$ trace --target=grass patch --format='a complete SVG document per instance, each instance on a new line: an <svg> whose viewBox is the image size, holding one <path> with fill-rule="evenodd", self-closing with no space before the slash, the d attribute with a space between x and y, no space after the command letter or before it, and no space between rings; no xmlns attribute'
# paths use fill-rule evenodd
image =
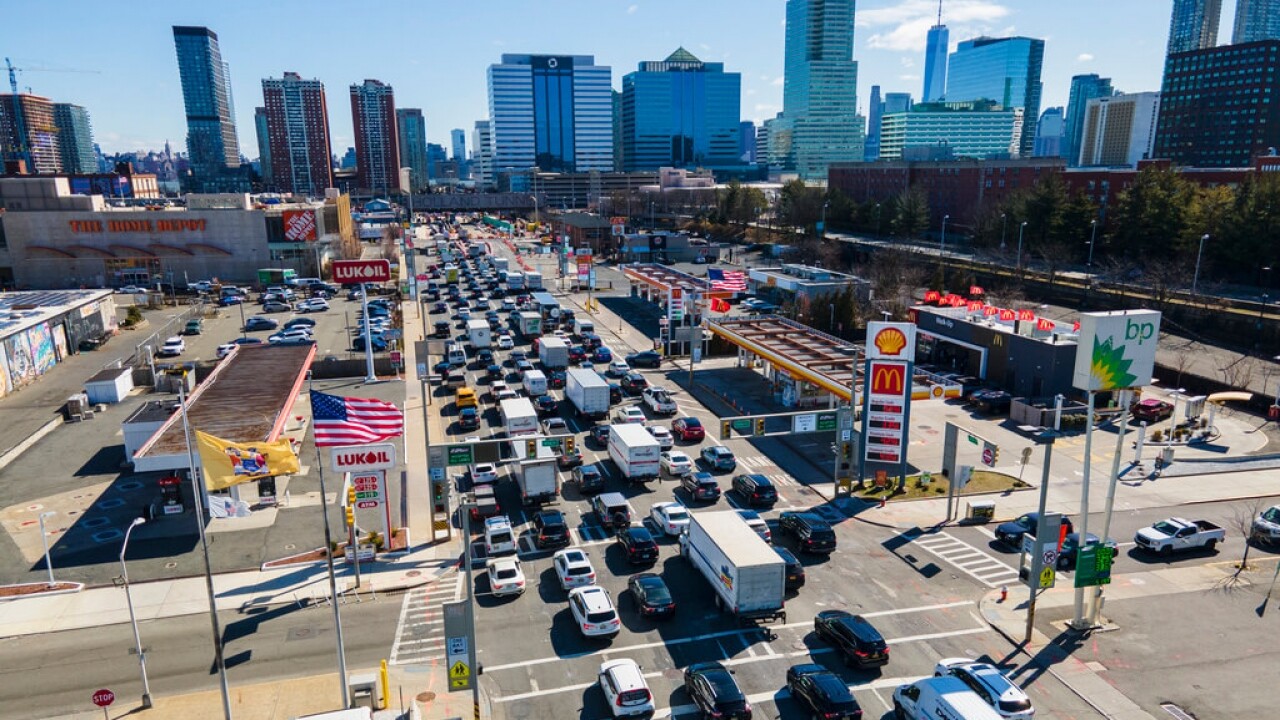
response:
<svg viewBox="0 0 1280 720"><path fill-rule="evenodd" d="M896 477L891 476L885 488L874 488L874 479L868 480L864 488L860 490L855 487L854 496L877 501L883 498L889 501L947 497L948 480L939 474L933 474L931 482L927 484L921 483L921 474L908 475L905 490L901 493L896 492L897 486ZM968 484L956 494L962 496L996 492L1003 492L1026 488L1031 486L1015 477L995 471L974 469Z"/></svg>

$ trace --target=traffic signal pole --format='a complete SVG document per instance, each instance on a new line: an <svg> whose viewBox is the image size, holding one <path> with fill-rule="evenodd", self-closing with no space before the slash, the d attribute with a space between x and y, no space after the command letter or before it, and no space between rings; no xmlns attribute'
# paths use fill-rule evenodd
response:
<svg viewBox="0 0 1280 720"><path fill-rule="evenodd" d="M1054 431L1045 431L1036 438L1037 442L1044 444L1045 450L1038 507L1038 517L1042 522L1045 515L1047 503L1047 492L1050 476L1050 469L1053 446L1058 434ZM1038 586L1037 588L1038 579L1033 572L1028 574L1029 595L1024 644L1030 644L1034 627L1034 620Z"/></svg>
<svg viewBox="0 0 1280 720"><path fill-rule="evenodd" d="M1130 404L1132 397L1132 389L1120 390L1119 400L1121 407L1115 449L1104 510L1103 527L1099 543L1101 547L1106 547L1113 513L1114 501L1120 473L1121 457L1130 416ZM1097 626L1102 603L1102 585L1096 585L1089 610L1089 626ZM1081 541L1076 547L1083 547L1087 540L1087 536L1081 535Z"/></svg>

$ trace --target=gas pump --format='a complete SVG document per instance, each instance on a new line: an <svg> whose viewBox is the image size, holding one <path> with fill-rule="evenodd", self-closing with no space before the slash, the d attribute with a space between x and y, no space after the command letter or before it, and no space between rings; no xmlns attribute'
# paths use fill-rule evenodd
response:
<svg viewBox="0 0 1280 720"><path fill-rule="evenodd" d="M182 514L185 510L181 497L181 479L175 476L163 477L158 482L161 498L162 515Z"/></svg>

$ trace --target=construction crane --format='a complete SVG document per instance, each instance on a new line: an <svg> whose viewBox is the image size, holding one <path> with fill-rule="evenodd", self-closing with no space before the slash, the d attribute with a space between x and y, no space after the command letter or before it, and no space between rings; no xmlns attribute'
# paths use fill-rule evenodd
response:
<svg viewBox="0 0 1280 720"><path fill-rule="evenodd" d="M19 68L14 66L7 56L5 60L11 92L12 111L14 128L16 136L16 151L12 151L15 159L25 161L28 173L32 171L32 159L29 151L25 120L21 101L19 95L16 72L72 72L79 73L100 74L99 71L89 70L46 68ZM30 86L27 93L32 95Z"/></svg>

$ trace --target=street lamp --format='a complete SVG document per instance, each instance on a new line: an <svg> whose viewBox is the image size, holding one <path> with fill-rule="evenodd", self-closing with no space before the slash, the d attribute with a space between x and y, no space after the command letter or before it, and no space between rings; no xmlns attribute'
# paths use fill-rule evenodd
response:
<svg viewBox="0 0 1280 720"><path fill-rule="evenodd" d="M1092 261L1096 237L1097 220L1096 218L1091 220L1091 238L1089 242L1089 247L1087 265L1090 269L1092 266Z"/></svg>
<svg viewBox="0 0 1280 720"><path fill-rule="evenodd" d="M126 595L127 604L140 667L143 692L141 700L144 710L153 707L147 677L145 655L140 639L138 627L134 610L125 559L129 539L133 529L146 522L144 518L139 517L134 519L126 530L119 557L122 570L122 580Z"/></svg>
<svg viewBox="0 0 1280 720"><path fill-rule="evenodd" d="M835 309L834 303L830 303L829 306L830 315L829 324L829 332L834 333L835 327L834 313Z"/></svg>
<svg viewBox="0 0 1280 720"><path fill-rule="evenodd" d="M1002 225L1002 229L1000 249L1003 252L1006 248L1007 213L1001 213Z"/></svg>
<svg viewBox="0 0 1280 720"><path fill-rule="evenodd" d="M876 203L875 207L876 211L877 229L877 234L876 232L877 239L880 239L882 235L881 208L881 203Z"/></svg>
<svg viewBox="0 0 1280 720"><path fill-rule="evenodd" d="M38 518L39 522L39 528L41 535L44 551L46 568L48 573L48 587L52 588L56 586L51 562L50 553L47 537L45 530L45 519L56 514L56 511L47 511L39 514Z"/></svg>
<svg viewBox="0 0 1280 720"><path fill-rule="evenodd" d="M940 249L940 256L945 254L945 240L946 226L950 217L947 213L942 219Z"/></svg>
<svg viewBox="0 0 1280 720"><path fill-rule="evenodd" d="M825 239L826 223L826 214L830 204L828 200L822 205L820 239Z"/></svg>
<svg viewBox="0 0 1280 720"><path fill-rule="evenodd" d="M1200 240L1193 279L1192 294L1193 295L1197 294L1198 280L1200 272L1202 255L1205 242L1210 238L1210 234L1203 234Z"/></svg>
<svg viewBox="0 0 1280 720"><path fill-rule="evenodd" d="M1026 221L1021 221L1019 228L1016 262L1016 268L1021 271L1022 265L1022 251L1024 230L1028 223Z"/></svg>

